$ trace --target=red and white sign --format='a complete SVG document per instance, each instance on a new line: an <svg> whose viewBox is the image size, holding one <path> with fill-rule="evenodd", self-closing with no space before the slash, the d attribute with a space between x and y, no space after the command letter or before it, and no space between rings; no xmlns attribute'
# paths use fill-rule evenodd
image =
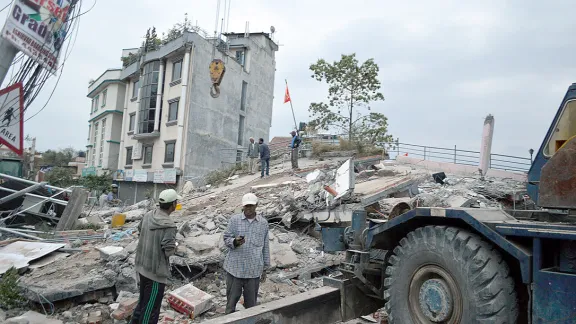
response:
<svg viewBox="0 0 576 324"><path fill-rule="evenodd" d="M0 143L5 145L18 155L23 155L23 149L24 135L23 130L23 115L24 111L23 106L24 102L23 97L23 88L22 83L17 83L4 89L0 90Z"/></svg>

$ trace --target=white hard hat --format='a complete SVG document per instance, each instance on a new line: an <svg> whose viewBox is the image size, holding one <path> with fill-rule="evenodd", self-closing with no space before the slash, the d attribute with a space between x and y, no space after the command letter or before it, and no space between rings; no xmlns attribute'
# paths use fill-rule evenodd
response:
<svg viewBox="0 0 576 324"><path fill-rule="evenodd" d="M174 189L169 189L162 191L159 196L159 202L162 203L170 203L180 199L182 199L183 198L179 195L177 193Z"/></svg>
<svg viewBox="0 0 576 324"><path fill-rule="evenodd" d="M251 205L257 205L258 203L258 197L252 193L248 193L244 195L242 199L242 206Z"/></svg>

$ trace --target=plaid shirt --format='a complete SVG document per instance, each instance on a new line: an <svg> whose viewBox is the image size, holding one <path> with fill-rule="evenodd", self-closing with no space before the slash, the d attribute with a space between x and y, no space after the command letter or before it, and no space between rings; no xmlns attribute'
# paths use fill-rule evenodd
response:
<svg viewBox="0 0 576 324"><path fill-rule="evenodd" d="M237 278L259 278L266 267L270 267L269 234L269 228L267 220L263 217L259 215L250 223L243 213L232 216L229 221L227 229L224 234L224 242L229 249L224 262L224 269L233 276ZM245 236L245 244L234 248L233 242L236 236Z"/></svg>

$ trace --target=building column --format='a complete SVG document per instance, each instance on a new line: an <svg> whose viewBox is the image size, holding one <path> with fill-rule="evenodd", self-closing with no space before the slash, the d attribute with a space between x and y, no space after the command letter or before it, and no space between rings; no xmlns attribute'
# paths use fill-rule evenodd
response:
<svg viewBox="0 0 576 324"><path fill-rule="evenodd" d="M125 152L124 145L125 137L127 133L128 127L126 127L126 123L129 119L130 117L128 113L128 103L130 99L129 97L131 81L130 79L126 82L125 97L123 111L121 130L121 136L119 148L118 163L118 169L123 169L123 167L125 160L124 156Z"/></svg>
<svg viewBox="0 0 576 324"><path fill-rule="evenodd" d="M164 78L163 79L164 71L164 61L163 59L160 63L158 80L157 93L157 98L155 111L154 130L155 131L159 132L160 123L160 118L162 103L162 93Z"/></svg>
<svg viewBox="0 0 576 324"><path fill-rule="evenodd" d="M183 61L182 73L181 80L181 93L180 100L181 106L179 103L177 122L177 141L175 147L174 168L180 168L181 166L182 152L184 148L183 145L183 137L185 121L184 122L185 116L184 118L187 105L188 82L190 65L190 60L192 48L186 47L185 55Z"/></svg>

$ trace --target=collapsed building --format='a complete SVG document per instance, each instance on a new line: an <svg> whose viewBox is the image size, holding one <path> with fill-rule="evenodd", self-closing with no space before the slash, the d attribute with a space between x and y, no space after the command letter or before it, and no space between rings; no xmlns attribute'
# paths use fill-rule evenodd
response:
<svg viewBox="0 0 576 324"><path fill-rule="evenodd" d="M270 228L271 267L267 282L260 285L259 302L264 303L311 290L323 286L322 276L339 276L338 266L343 259L343 254L324 248L319 238L332 223L350 222L353 210L366 209L371 217L385 221L416 207L457 207L515 209L530 209L533 205L525 195L525 184L520 180L483 177L479 175L459 176L377 158L357 159L336 158L314 164L296 173L277 168L269 178L260 179L250 176L232 176L227 185L217 188L193 188L188 184L183 190L182 209L173 214L178 226L178 241L186 247L186 257L172 256L172 282L167 288L162 306L161 320L198 322L223 315L226 299L225 274L221 267L226 251L222 238L230 216L241 211L240 201L243 194L253 191L260 199L258 211L269 220ZM146 212L156 207L153 201L146 200L130 206L114 208L83 207L74 220L76 225L92 224L94 229L54 231L40 231L27 226L11 227L10 232L0 231L0 273L14 265L22 275L18 283L34 311L21 316L46 316L57 321L76 323L122 323L128 319L138 299L138 289L134 267L134 254L138 240L137 226ZM125 216L125 223L118 227L112 227L113 219L120 214ZM194 311L187 311L174 306L182 300Z"/></svg>

